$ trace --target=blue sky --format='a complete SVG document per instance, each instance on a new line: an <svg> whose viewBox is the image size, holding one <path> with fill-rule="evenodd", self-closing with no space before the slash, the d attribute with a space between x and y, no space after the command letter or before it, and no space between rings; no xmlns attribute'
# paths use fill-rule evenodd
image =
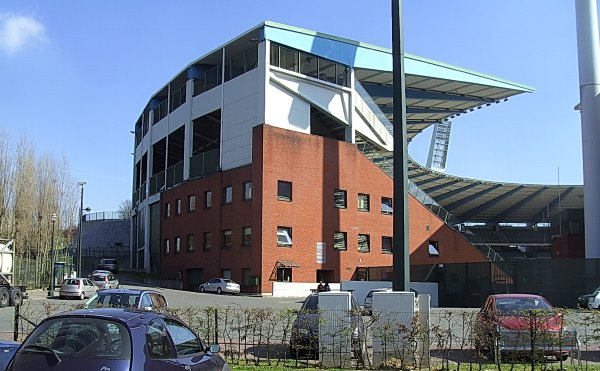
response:
<svg viewBox="0 0 600 371"><path fill-rule="evenodd" d="M1 0L0 10L0 100L3 113L0 117L0 130L6 130L12 138L27 137L40 155L47 154L68 160L75 181L86 181L85 204L95 211L115 211L122 201L131 197L133 131L135 122L151 95L189 63L264 20L274 21L391 48L390 0L308 0L297 2L279 0L199 1L195 0L153 1ZM449 1L427 0L403 0L405 52L532 86L537 90L459 117L453 124L446 172L467 177L508 182L558 184L574 184L583 184L580 117L573 109L579 98L574 0L465 0ZM421 163L426 163L430 131L417 138L409 147L410 154Z"/></svg>

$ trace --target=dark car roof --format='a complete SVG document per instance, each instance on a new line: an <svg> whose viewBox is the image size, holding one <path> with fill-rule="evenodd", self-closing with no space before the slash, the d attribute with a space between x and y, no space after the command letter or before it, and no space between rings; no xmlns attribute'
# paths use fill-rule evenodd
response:
<svg viewBox="0 0 600 371"><path fill-rule="evenodd" d="M489 296L497 298L543 298L542 296L533 294L494 294Z"/></svg>

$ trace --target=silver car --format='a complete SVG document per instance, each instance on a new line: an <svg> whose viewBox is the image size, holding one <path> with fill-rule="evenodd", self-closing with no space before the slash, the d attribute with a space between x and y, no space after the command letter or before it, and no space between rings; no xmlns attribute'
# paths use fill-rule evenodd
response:
<svg viewBox="0 0 600 371"><path fill-rule="evenodd" d="M240 294L240 285L232 280L224 278L214 278L204 283L199 286L199 291L203 293L206 292L214 292L218 294L227 293L236 294Z"/></svg>
<svg viewBox="0 0 600 371"><path fill-rule="evenodd" d="M63 281L59 293L60 298L63 299L69 297L73 297L83 299L90 297L97 293L98 287L92 283L89 279L85 278L68 278Z"/></svg>
<svg viewBox="0 0 600 371"><path fill-rule="evenodd" d="M109 272L98 272L91 275L91 280L97 287L100 290L116 288L119 288L119 282L113 274Z"/></svg>

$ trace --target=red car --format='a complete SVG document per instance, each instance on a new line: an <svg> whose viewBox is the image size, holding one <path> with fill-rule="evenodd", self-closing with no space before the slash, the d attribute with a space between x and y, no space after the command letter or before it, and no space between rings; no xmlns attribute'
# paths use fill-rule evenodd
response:
<svg viewBox="0 0 600 371"><path fill-rule="evenodd" d="M542 354L546 356L554 356L558 360L566 360L568 356L579 350L579 343L576 332L565 326L563 322L563 318L544 297L538 295L524 294L498 294L489 295L477 316L473 328L473 342L476 350L497 361L503 353L520 353L525 355Z"/></svg>

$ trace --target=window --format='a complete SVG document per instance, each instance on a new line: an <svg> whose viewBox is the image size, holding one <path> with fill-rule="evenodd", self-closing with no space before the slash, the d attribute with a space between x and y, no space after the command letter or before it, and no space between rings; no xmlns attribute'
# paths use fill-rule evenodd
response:
<svg viewBox="0 0 600 371"><path fill-rule="evenodd" d="M176 237L175 240L175 252L178 253L180 252L180 237Z"/></svg>
<svg viewBox="0 0 600 371"><path fill-rule="evenodd" d="M231 270L229 269L223 269L221 275L223 278L225 282L223 283L227 283L227 281L231 280L232 275L231 274Z"/></svg>
<svg viewBox="0 0 600 371"><path fill-rule="evenodd" d="M187 235L187 251L191 252L194 251L195 245L195 236L194 234L191 234Z"/></svg>
<svg viewBox="0 0 600 371"><path fill-rule="evenodd" d="M204 232L204 242L203 249L206 250L210 250L211 248L212 240L211 233L209 232Z"/></svg>
<svg viewBox="0 0 600 371"><path fill-rule="evenodd" d="M359 193L358 196L358 210L361 211L369 211L369 195L367 194L363 194Z"/></svg>
<svg viewBox="0 0 600 371"><path fill-rule="evenodd" d="M172 350L170 342L167 336L163 336L166 334L166 329L161 319L155 319L148 323L146 337L148 353L150 358L153 359L170 358L171 356Z"/></svg>
<svg viewBox="0 0 600 371"><path fill-rule="evenodd" d="M243 200L250 200L252 197L252 182L245 182L243 186L244 188Z"/></svg>
<svg viewBox="0 0 600 371"><path fill-rule="evenodd" d="M222 248L231 248L231 241L232 231L229 229L225 230L223 230L222 239Z"/></svg>
<svg viewBox="0 0 600 371"><path fill-rule="evenodd" d="M339 189L335 189L334 192L334 206L337 208L346 208L347 206L347 192L344 190Z"/></svg>
<svg viewBox="0 0 600 371"><path fill-rule="evenodd" d="M366 253L370 252L370 236L367 234L359 234L358 237L358 251L361 252Z"/></svg>
<svg viewBox="0 0 600 371"><path fill-rule="evenodd" d="M382 236L382 253L386 254L394 252L393 251L393 241L392 237L386 236Z"/></svg>
<svg viewBox="0 0 600 371"><path fill-rule="evenodd" d="M284 227L280 226L278 227L277 228L277 245L280 246L291 246L292 244L292 228L290 227Z"/></svg>
<svg viewBox="0 0 600 371"><path fill-rule="evenodd" d="M243 234L243 238L242 245L245 246L251 246L252 235L251 228L252 227L243 227L243 231L242 229Z"/></svg>
<svg viewBox="0 0 600 371"><path fill-rule="evenodd" d="M223 189L223 204L228 204L232 202L232 186L228 186L224 188Z"/></svg>
<svg viewBox="0 0 600 371"><path fill-rule="evenodd" d="M195 211L196 207L196 196L194 195L189 195L188 198L188 211Z"/></svg>
<svg viewBox="0 0 600 371"><path fill-rule="evenodd" d="M382 197L381 200L381 213L384 214L393 214L392 202L392 198L386 197Z"/></svg>
<svg viewBox="0 0 600 371"><path fill-rule="evenodd" d="M277 281L280 282L292 282L292 269L290 268L277 268Z"/></svg>
<svg viewBox="0 0 600 371"><path fill-rule="evenodd" d="M212 191L206 191L205 194L205 206L206 208L210 208L212 205Z"/></svg>
<svg viewBox="0 0 600 371"><path fill-rule="evenodd" d="M428 248L429 256L435 257L439 257L440 254L439 251L438 241L429 241Z"/></svg>
<svg viewBox="0 0 600 371"><path fill-rule="evenodd" d="M169 218L171 215L171 205L168 201L166 204L165 202L165 218Z"/></svg>
<svg viewBox="0 0 600 371"><path fill-rule="evenodd" d="M277 194L278 200L289 201L293 200L292 199L292 183L290 182L282 181L278 181L278 185Z"/></svg>
<svg viewBox="0 0 600 371"><path fill-rule="evenodd" d="M170 253L170 241L169 239L165 239L164 241L165 255L171 254Z"/></svg>
<svg viewBox="0 0 600 371"><path fill-rule="evenodd" d="M333 244L334 250L347 250L347 236L346 232L341 232L337 231L335 232L334 233L334 242Z"/></svg>
<svg viewBox="0 0 600 371"><path fill-rule="evenodd" d="M171 338L175 346L176 352L178 357L189 357L193 354L204 352L204 347L200 340L195 336L193 332L182 324L172 319L166 319L164 320Z"/></svg>
<svg viewBox="0 0 600 371"><path fill-rule="evenodd" d="M181 199L177 199L176 202L176 215L182 214L181 213Z"/></svg>

